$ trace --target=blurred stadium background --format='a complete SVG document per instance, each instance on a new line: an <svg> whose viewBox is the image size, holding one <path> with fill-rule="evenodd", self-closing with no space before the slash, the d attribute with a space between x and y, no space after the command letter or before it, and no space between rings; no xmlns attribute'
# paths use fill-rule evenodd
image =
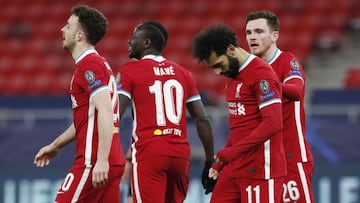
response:
<svg viewBox="0 0 360 203"><path fill-rule="evenodd" d="M307 92L306 101L308 122L307 129L308 140L311 144L315 161L315 169L313 186L317 203L360 203L360 197L360 71L360 0L221 0L109 0L105 1L47 0L0 0L0 203L45 203L52 202L60 181L64 177L74 158L74 145L67 146L55 159L48 168L38 169L33 166L33 158L38 149L49 142L67 127L71 119L70 99L67 92L74 65L70 54L62 50L62 36L60 30L69 16L70 8L78 4L87 4L101 10L109 20L109 32L97 47L98 51L107 58L115 72L127 59L127 41L136 25L144 20L158 20L166 26L169 32L169 39L163 55L188 68L194 75L213 123L217 150L223 147L228 133L226 115L223 99L224 78L215 76L211 71L191 57L191 44L193 35L202 29L214 23L226 23L237 31L240 45L247 49L244 30L246 15L249 11L267 9L276 13L280 20L280 49L291 51L302 60L307 76ZM204 197L199 179L203 164L203 153L192 122L189 122L189 136L192 147L192 161L191 184L186 202L191 203L209 202L209 195ZM130 145L131 120L129 116L122 122L121 139L125 149Z"/></svg>

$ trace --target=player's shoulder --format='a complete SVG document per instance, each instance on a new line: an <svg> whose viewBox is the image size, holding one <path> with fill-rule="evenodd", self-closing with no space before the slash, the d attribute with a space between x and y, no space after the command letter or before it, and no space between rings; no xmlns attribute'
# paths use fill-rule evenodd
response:
<svg viewBox="0 0 360 203"><path fill-rule="evenodd" d="M254 57L254 59L252 61L254 68L255 66L254 71L257 72L264 72L262 71L269 72L273 72L273 70L271 66L262 59L259 57Z"/></svg>
<svg viewBox="0 0 360 203"><path fill-rule="evenodd" d="M122 64L122 67L126 66L130 66L138 64L141 60L133 59L131 59Z"/></svg>
<svg viewBox="0 0 360 203"><path fill-rule="evenodd" d="M82 69L95 69L102 68L105 66L104 63L106 60L105 58L100 55L99 55L95 53L90 53L92 54L89 54L82 59L76 63L77 68Z"/></svg>
<svg viewBox="0 0 360 203"><path fill-rule="evenodd" d="M252 60L245 69L244 76L248 81L256 81L260 79L270 79L277 78L276 74L271 66L259 57L254 57Z"/></svg>
<svg viewBox="0 0 360 203"><path fill-rule="evenodd" d="M291 52L287 51L283 51L280 56L281 57L279 57L281 61L291 61L296 60L294 61L299 61L299 59Z"/></svg>
<svg viewBox="0 0 360 203"><path fill-rule="evenodd" d="M174 71L186 73L187 74L191 74L191 72L186 68L182 65L174 61L167 59L164 61L168 66L171 66L176 70Z"/></svg>
<svg viewBox="0 0 360 203"><path fill-rule="evenodd" d="M302 69L302 65L299 59L291 52L286 51L288 52L283 52L280 56L280 64L282 64L282 67L291 67L293 69L299 70L297 69Z"/></svg>
<svg viewBox="0 0 360 203"><path fill-rule="evenodd" d="M128 72L132 70L135 70L137 65L138 66L139 66L140 60L132 59L131 60L124 62L122 65L121 64L119 68L119 72L123 72L125 69L127 73Z"/></svg>

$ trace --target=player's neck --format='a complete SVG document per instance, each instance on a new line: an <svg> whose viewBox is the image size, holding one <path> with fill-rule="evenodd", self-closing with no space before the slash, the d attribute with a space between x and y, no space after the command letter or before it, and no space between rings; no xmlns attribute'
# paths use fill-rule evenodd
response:
<svg viewBox="0 0 360 203"><path fill-rule="evenodd" d="M87 50L91 49L95 49L95 47L94 46L87 43L81 43L77 44L74 48L72 52L72 56L75 61L81 54Z"/></svg>
<svg viewBox="0 0 360 203"><path fill-rule="evenodd" d="M160 55L162 54L158 51L153 49L148 49L144 50L144 51L141 58L142 58L147 55L157 55L155 56Z"/></svg>
<svg viewBox="0 0 360 203"><path fill-rule="evenodd" d="M237 52L236 56L237 54L237 59L238 59L240 64L241 64L248 58L249 54L247 51L242 48L237 48L237 50L236 48Z"/></svg>
<svg viewBox="0 0 360 203"><path fill-rule="evenodd" d="M262 55L259 57L261 58L265 61L267 62L273 58L275 54L278 49L276 45L272 46L270 46L270 48Z"/></svg>

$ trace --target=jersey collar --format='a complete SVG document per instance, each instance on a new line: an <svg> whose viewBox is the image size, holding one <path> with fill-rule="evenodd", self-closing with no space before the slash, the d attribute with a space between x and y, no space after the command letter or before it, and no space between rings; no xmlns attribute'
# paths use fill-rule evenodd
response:
<svg viewBox="0 0 360 203"><path fill-rule="evenodd" d="M256 56L252 54L249 54L245 61L240 65L239 72L244 69L245 69L245 68Z"/></svg>
<svg viewBox="0 0 360 203"><path fill-rule="evenodd" d="M160 55L156 55L151 54L147 55L146 55L141 58L144 59L150 59L154 60L158 62L164 61L166 59L162 56Z"/></svg>
<svg viewBox="0 0 360 203"><path fill-rule="evenodd" d="M94 49L89 49L87 50L86 50L80 54L77 58L76 60L75 58L75 64L76 64L80 61L85 57L90 54L94 53L98 54L98 52Z"/></svg>
<svg viewBox="0 0 360 203"><path fill-rule="evenodd" d="M275 53L274 53L273 57L268 60L268 63L271 64L281 55L282 51L280 49L276 49Z"/></svg>

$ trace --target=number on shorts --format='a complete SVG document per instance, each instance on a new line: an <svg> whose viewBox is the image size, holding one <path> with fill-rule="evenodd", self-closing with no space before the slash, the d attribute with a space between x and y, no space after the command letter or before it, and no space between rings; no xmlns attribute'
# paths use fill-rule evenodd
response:
<svg viewBox="0 0 360 203"><path fill-rule="evenodd" d="M68 173L63 182L61 188L62 191L67 191L69 190L72 183L74 179L74 175L72 173Z"/></svg>
<svg viewBox="0 0 360 203"><path fill-rule="evenodd" d="M246 191L248 195L248 203L253 203L253 199L252 200L253 194L254 192L255 197L255 201L254 203L260 203L260 186L258 185L253 188L250 184L246 189Z"/></svg>
<svg viewBox="0 0 360 203"><path fill-rule="evenodd" d="M298 188L297 187L297 183L295 181L291 180L287 183L284 183L283 186L284 191L283 192L283 199L284 203L285 203L293 201L299 200L300 196L300 193Z"/></svg>

